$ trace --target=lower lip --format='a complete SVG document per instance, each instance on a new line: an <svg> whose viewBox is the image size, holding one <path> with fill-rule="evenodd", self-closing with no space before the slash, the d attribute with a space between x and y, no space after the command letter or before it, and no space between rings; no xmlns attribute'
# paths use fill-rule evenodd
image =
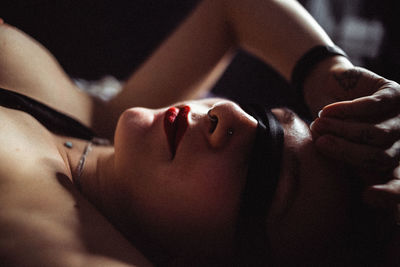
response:
<svg viewBox="0 0 400 267"><path fill-rule="evenodd" d="M181 140L185 133L188 126L188 114L190 111L190 106L185 106L181 108L172 107L167 110L164 119L164 128L167 139L172 157L174 157L177 149Z"/></svg>

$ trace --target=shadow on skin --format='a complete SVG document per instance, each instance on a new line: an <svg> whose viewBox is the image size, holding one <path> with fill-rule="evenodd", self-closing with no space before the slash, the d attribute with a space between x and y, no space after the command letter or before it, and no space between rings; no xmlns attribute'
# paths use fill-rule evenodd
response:
<svg viewBox="0 0 400 267"><path fill-rule="evenodd" d="M90 255L108 258L129 264L138 264L143 263L137 259L144 258L137 251L129 250L126 247L131 246L99 212L81 195L73 184L69 177L62 173L58 172L56 175L59 183L73 198L75 203L74 207L78 215L79 225L79 235L85 247L82 251Z"/></svg>

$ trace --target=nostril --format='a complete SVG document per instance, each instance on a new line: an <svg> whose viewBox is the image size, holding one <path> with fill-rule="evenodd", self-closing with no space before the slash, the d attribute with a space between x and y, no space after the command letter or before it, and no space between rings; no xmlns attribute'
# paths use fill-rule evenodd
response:
<svg viewBox="0 0 400 267"><path fill-rule="evenodd" d="M209 132L212 133L214 132L217 126L218 122L218 118L214 115L211 114L211 110L209 110L207 114L207 115L210 120L211 124Z"/></svg>
<svg viewBox="0 0 400 267"><path fill-rule="evenodd" d="M218 118L214 115L211 114L211 108L207 113L207 115L212 122L218 122Z"/></svg>

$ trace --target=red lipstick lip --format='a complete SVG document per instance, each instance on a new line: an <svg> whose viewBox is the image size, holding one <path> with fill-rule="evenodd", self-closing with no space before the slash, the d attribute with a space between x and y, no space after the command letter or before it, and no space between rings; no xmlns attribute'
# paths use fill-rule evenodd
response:
<svg viewBox="0 0 400 267"><path fill-rule="evenodd" d="M171 154L173 159L175 155L180 142L185 133L188 126L188 115L190 111L190 106L184 106L179 108L175 107L172 107L167 110L164 119L164 129Z"/></svg>

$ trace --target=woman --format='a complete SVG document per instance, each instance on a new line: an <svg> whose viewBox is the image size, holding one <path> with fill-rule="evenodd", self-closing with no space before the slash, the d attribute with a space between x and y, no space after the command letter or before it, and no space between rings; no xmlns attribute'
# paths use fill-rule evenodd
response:
<svg viewBox="0 0 400 267"><path fill-rule="evenodd" d="M120 118L115 135L115 148L107 146L94 146L85 159L84 169L80 175L79 168L87 142L69 137L54 135L30 116L15 110L2 108L2 120L8 129L2 139L4 143L2 155L7 155L2 162L3 173L7 170L7 176L3 176L4 189L13 195L2 195L2 204L8 212L3 213L10 236L7 243L13 241L18 244L15 249L20 250L19 238L26 239L27 231L32 233L32 240L28 240L26 250L42 252L39 263L48 264L56 257L70 259L64 264L73 264L81 261L81 257L73 254L87 245L80 243L88 241L89 254L102 254L132 263L143 263L136 260L137 254L123 247L123 255L115 255L113 242L120 241L102 220L87 221L93 214L98 216L74 189L72 183L148 256L160 263L177 260L186 262L190 259L199 264L204 260L220 260L222 256L232 256L240 196L245 181L249 155L255 135L257 122L232 102L219 99L211 99L198 102L191 102L179 107L179 114L188 124L180 142L171 147L166 123L173 109L150 110L141 108L128 109ZM301 255L299 241L306 252L303 240L313 239L317 248L345 229L337 227L345 224L344 181L335 179L339 174L330 164L316 156L307 126L296 116L285 110L274 110L285 131L285 146L283 163L277 195L269 216L269 232L274 253L287 255L289 251L296 251L295 256ZM281 244L289 245L289 239L294 249L280 248ZM95 229L85 229L86 224L97 225ZM36 237L35 232L45 233L45 238ZM111 232L111 242L103 233ZM302 183L306 182L298 191L296 183ZM49 245L56 251L48 255ZM98 237L92 235L99 230L102 236ZM72 142L72 149L63 145ZM183 121L177 131L185 127ZM296 207L310 207L304 211ZM124 258L130 254L134 260ZM74 235L84 235L82 240ZM286 236L287 231L293 236Z"/></svg>
<svg viewBox="0 0 400 267"><path fill-rule="evenodd" d="M148 264L146 259L111 227L72 185L73 179L83 194L117 226L147 256L159 263L200 262L219 262L224 255L231 255L241 192L244 185L248 166L248 159L257 131L257 121L232 102L217 100L180 104L174 107L154 110L140 108L128 109L122 113L132 95L138 96L135 100L147 106L158 105L163 101L185 97L197 91L187 85L189 80L199 80L218 57L211 53L211 58L204 57L192 74L168 83L168 77L177 77L173 73L188 69L170 68L168 57L178 54L165 52L180 44L193 25L209 20L209 11L220 12L225 9L211 5L223 5L218 1L204 1L185 22L127 83L124 92L109 104L111 113L104 112L94 100L76 90L46 51L23 34L8 26L1 26L1 63L0 86L23 93L69 115L109 136L113 135L107 127L118 122L115 133L115 147L91 145L81 138L74 139L72 134L54 134L31 116L9 108L2 108L5 133L2 137L2 191L11 193L2 194L2 222L9 231L2 233L2 259L4 263L24 265L24 259L36 265L113 264ZM334 165L317 155L308 128L298 117L284 110L274 110L274 114L282 125L285 135L281 174L276 195L268 215L267 230L270 235L271 250L277 262L288 259L309 263L323 259L307 256L307 252L324 247L329 251L328 240L339 246L343 240L339 234L348 228L348 219L342 211L349 205L343 180ZM321 63L305 82L305 97L314 113L341 94L327 89L327 97L312 92L326 68L352 66L344 57L333 57ZM317 30L318 41L312 38L293 55L281 57L288 60L278 68L288 77L294 59L316 44L331 42ZM177 117L181 120L178 142L170 132L169 120ZM279 10L298 10L296 4L291 2L281 6L274 2L268 3ZM325 109L325 116L355 103L342 103ZM220 55L227 51L227 43L216 41L215 52ZM159 97L171 85L183 87L182 91L173 90L167 97ZM357 91L342 95L340 99L351 98L368 93ZM154 65L162 68L156 80L147 76L154 72ZM260 47L256 36L242 37L254 41L253 47ZM149 90L158 97L142 95L140 90ZM32 257L19 257L22 251L32 251ZM57 87L57 95L48 94ZM306 246L303 240L314 240ZM333 83L330 71L327 80ZM219 14L214 21L219 26ZM363 98L355 104L365 103ZM307 16L303 26L309 22ZM220 35L210 34L218 39ZM252 1L246 1L252 7Z"/></svg>

